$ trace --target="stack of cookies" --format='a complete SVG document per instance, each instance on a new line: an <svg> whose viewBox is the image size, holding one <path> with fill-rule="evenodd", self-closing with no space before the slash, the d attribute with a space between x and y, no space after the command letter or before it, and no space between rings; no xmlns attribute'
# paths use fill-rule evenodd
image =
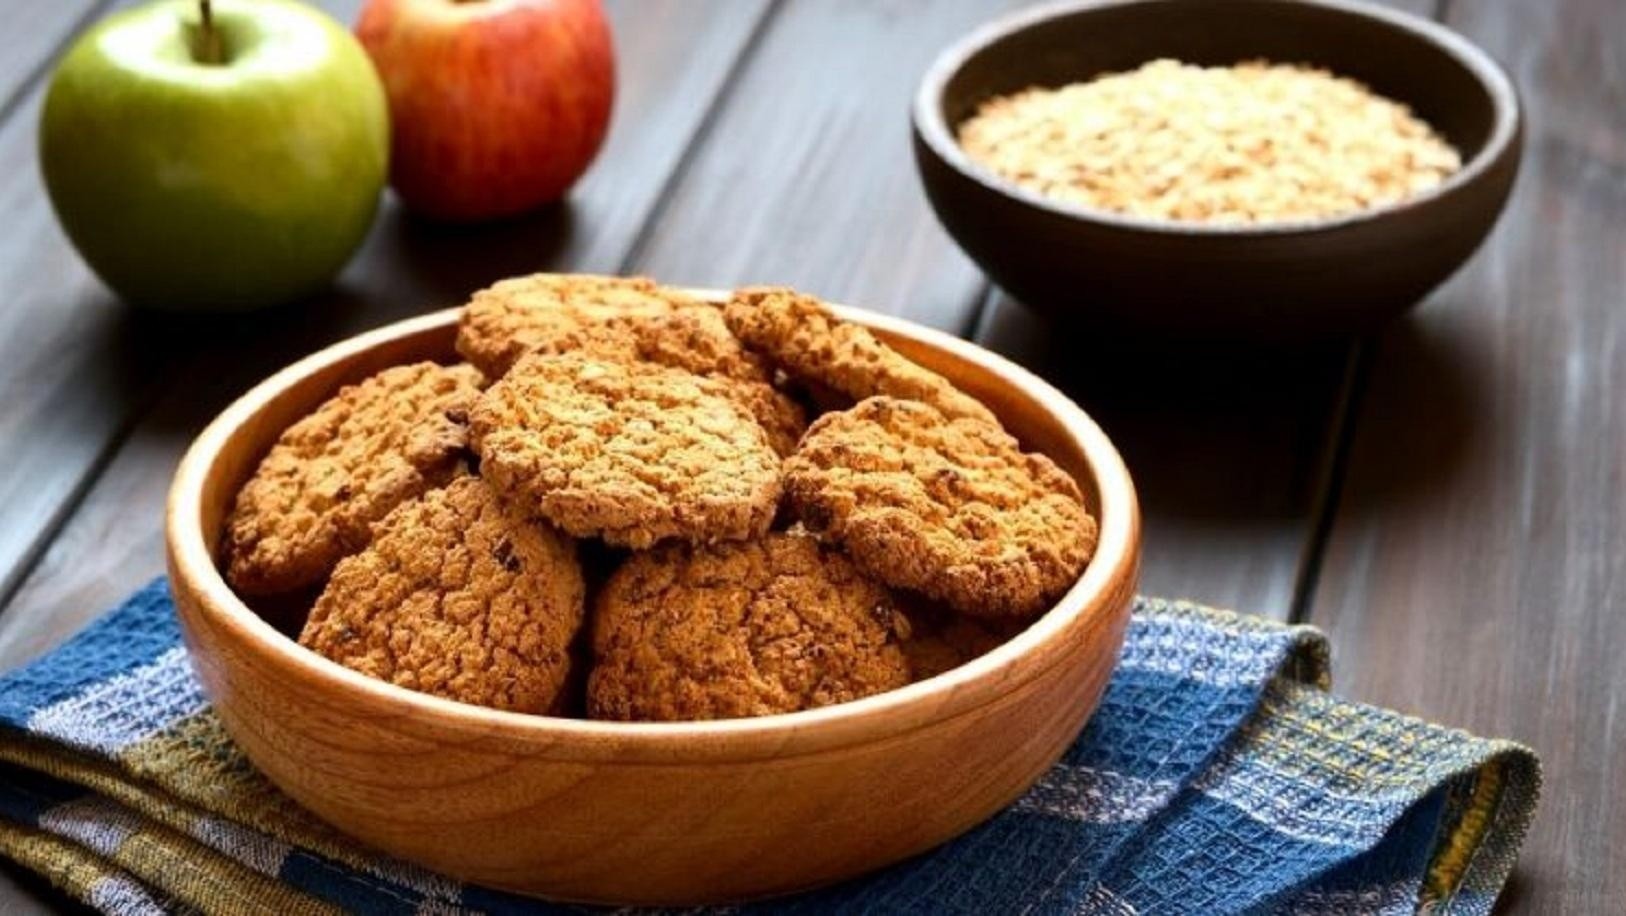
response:
<svg viewBox="0 0 1626 916"><path fill-rule="evenodd" d="M349 668L414 690L504 710L622 720L713 719L790 712L873 695L952 668L996 645L1047 608L1074 583L1093 551L1096 529L1074 480L1043 456L1024 452L985 406L807 296L785 289L742 289L721 306L636 278L538 275L505 281L476 294L461 316L456 347L468 363L396 366L343 390L283 433L238 495L225 532L226 577L245 598L318 593L300 634L301 644Z"/></svg>

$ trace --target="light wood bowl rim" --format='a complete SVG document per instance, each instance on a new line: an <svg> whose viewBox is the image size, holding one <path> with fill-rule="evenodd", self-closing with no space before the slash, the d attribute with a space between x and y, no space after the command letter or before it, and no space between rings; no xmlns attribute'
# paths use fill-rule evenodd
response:
<svg viewBox="0 0 1626 916"><path fill-rule="evenodd" d="M1118 613L1111 593L1138 574L1140 518L1135 489L1120 455L1095 422L1071 399L1022 367L971 343L903 319L837 305L838 316L877 331L941 349L1016 386L1051 414L1078 446L1095 479L1100 502L1097 551L1082 576L1054 606L1021 633L981 657L942 674L872 697L812 710L750 718L696 722L625 723L551 717L489 709L424 694L365 676L319 656L273 628L235 595L216 566L210 542L202 528L202 495L214 461L255 413L306 376L349 360L388 341L454 325L460 306L392 323L338 342L277 371L232 403L197 436L178 466L167 501L165 533L175 588L190 591L199 609L233 641L303 680L332 683L336 700L350 692L414 718L432 719L468 734L546 746L552 759L628 763L776 760L880 740L953 718L986 705L1010 688L1033 679L1070 656L1058 648L1069 632L1084 632L1093 617ZM728 294L714 290L689 291L717 302Z"/></svg>

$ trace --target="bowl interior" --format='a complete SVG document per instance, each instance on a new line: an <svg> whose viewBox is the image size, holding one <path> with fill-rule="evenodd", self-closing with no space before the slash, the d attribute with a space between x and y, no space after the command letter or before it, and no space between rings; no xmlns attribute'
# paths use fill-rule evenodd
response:
<svg viewBox="0 0 1626 916"><path fill-rule="evenodd" d="M609 723L505 713L457 704L358 676L297 647L285 634L298 626L277 617L304 609L249 606L228 589L218 568L218 544L235 493L282 431L340 388L391 366L423 360L452 361L457 310L414 318L343 342L283 369L228 408L199 438L178 471L171 501L169 531L173 573L207 597L204 605L267 656L350 691L398 706L443 716L457 728L510 732L519 736L598 736L611 739L609 744L560 745L587 754L671 754L670 742L680 742L686 754L733 752L732 739L759 732L783 733L780 752L790 745L833 746L973 708L1039 672L1059 656L1046 652L1042 664L1029 663L1036 649L1097 628L1101 619L1123 610L1114 601L1138 568L1138 512L1133 487L1118 455L1096 425L1070 400L1027 371L971 344L910 323L840 306L839 315L864 325L912 359L939 372L990 406L1027 448L1046 453L1077 480L1100 527L1096 555L1079 580L1057 606L1001 646L949 672L894 691L830 707L752 719L694 723ZM936 695L942 702L922 704L917 701Z"/></svg>
<svg viewBox="0 0 1626 916"><path fill-rule="evenodd" d="M451 364L459 359L454 349L455 315L447 313L395 337L387 347L359 348L340 359L321 359L288 367L284 384L276 384L282 375L267 381L273 391L240 432L242 447L222 452L201 500L201 526L218 565L218 550L233 499L280 434L346 385L357 383L389 367L427 360ZM913 361L951 379L958 387L987 404L1026 449L1046 454L1078 482L1090 512L1100 521L1104 509L1099 482L1073 428L1054 412L1057 403L1041 395L1056 393L1046 385L1042 392L1011 385L1008 377L986 360L967 358L968 346L955 341L947 349L934 331L924 338L898 330L903 324L857 310L837 307L842 316L869 327L882 340Z"/></svg>
<svg viewBox="0 0 1626 916"><path fill-rule="evenodd" d="M1467 43L1424 21L1363 5L1287 0L1112 0L1086 4L1070 3L1018 15L990 26L991 40L969 39L963 57L941 62L949 71L942 85L938 111L950 134L987 99L1035 86L1054 87L1136 67L1158 58L1174 58L1197 65L1227 65L1250 59L1316 65L1363 82L1377 93L1407 104L1460 151L1465 166L1485 149L1497 129L1499 102L1473 61L1476 54Z"/></svg>

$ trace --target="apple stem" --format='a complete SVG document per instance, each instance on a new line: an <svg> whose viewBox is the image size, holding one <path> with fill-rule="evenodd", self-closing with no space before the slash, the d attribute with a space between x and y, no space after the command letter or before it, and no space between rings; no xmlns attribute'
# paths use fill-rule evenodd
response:
<svg viewBox="0 0 1626 916"><path fill-rule="evenodd" d="M199 0L200 10L200 27L198 45L195 49L195 56L199 63L214 65L223 63L221 36L214 23L211 0Z"/></svg>

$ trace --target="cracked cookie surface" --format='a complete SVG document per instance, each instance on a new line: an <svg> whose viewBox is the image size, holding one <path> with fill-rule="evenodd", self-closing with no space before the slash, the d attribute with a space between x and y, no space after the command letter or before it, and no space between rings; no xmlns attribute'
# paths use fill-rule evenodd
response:
<svg viewBox="0 0 1626 916"><path fill-rule="evenodd" d="M1033 616L1043 611L1075 581L1093 552L1097 525L1086 509L1077 483L1046 456L1022 452L1016 440L993 424L967 418L950 419L926 403L874 396L847 411L827 414L816 421L785 465L785 487L792 509L809 530L837 541L870 574L892 586L914 590L972 616Z"/></svg>
<svg viewBox="0 0 1626 916"><path fill-rule="evenodd" d="M599 537L612 545L644 548L669 538L698 543L749 538L765 533L774 516L780 492L780 461L762 428L711 380L653 363L620 361L577 354L527 356L481 396L470 413L470 439L481 458L481 473L501 493L578 537Z"/></svg>
<svg viewBox="0 0 1626 916"><path fill-rule="evenodd" d="M272 594L315 585L325 578L339 560L367 545L373 524L401 503L449 481L466 449L466 416L484 384L480 372L470 365L443 366L425 362L389 368L359 383L345 387L282 434L237 496L226 526L227 577L234 587L247 594Z"/></svg>
<svg viewBox="0 0 1626 916"><path fill-rule="evenodd" d="M445 487L400 506L379 523L373 541L365 550L340 562L300 635L299 643L356 671L409 689L502 710L541 713L551 710L570 672L570 645L584 617L585 583L572 540L508 506L480 479L464 475Z"/></svg>
<svg viewBox="0 0 1626 916"><path fill-rule="evenodd" d="M954 387L947 379L905 358L861 326L838 319L820 300L787 288L747 288L735 292L723 310L727 327L748 346L764 353L795 376L804 377L859 401L878 394L930 404L949 417L969 417L999 425L991 411L980 402Z"/></svg>
<svg viewBox="0 0 1626 916"><path fill-rule="evenodd" d="M691 297L659 285L646 278L542 273L503 280L476 293L460 315L456 346L461 355L494 379L499 378L521 357L535 350L554 353L585 349L618 349L636 347L629 326L641 320L664 317L681 308L705 305Z"/></svg>
<svg viewBox="0 0 1626 916"><path fill-rule="evenodd" d="M782 456L791 453L808 425L802 406L772 383L773 371L762 357L745 349L727 328L720 307L702 303L699 307L676 310L672 314L633 323L634 358L687 371L714 381L729 398L749 413L766 432L771 446Z"/></svg>
<svg viewBox="0 0 1626 916"><path fill-rule="evenodd" d="M502 376L524 355L534 352L555 354L577 352L601 357L654 362L714 379L763 426L778 453L789 454L807 422L800 405L773 385L773 371L762 357L745 349L724 322L721 307L643 278L582 275L539 274L502 281L476 293L460 317L457 350L494 379Z"/></svg>
<svg viewBox="0 0 1626 916"><path fill-rule="evenodd" d="M595 665L589 677L588 709L593 718L621 720L678 720L732 718L788 712L848 701L906 685L910 674L897 632L904 624L887 589L858 570L845 556L809 537L775 532L759 540L695 548L674 544L631 556L611 578L598 598L593 634Z"/></svg>

